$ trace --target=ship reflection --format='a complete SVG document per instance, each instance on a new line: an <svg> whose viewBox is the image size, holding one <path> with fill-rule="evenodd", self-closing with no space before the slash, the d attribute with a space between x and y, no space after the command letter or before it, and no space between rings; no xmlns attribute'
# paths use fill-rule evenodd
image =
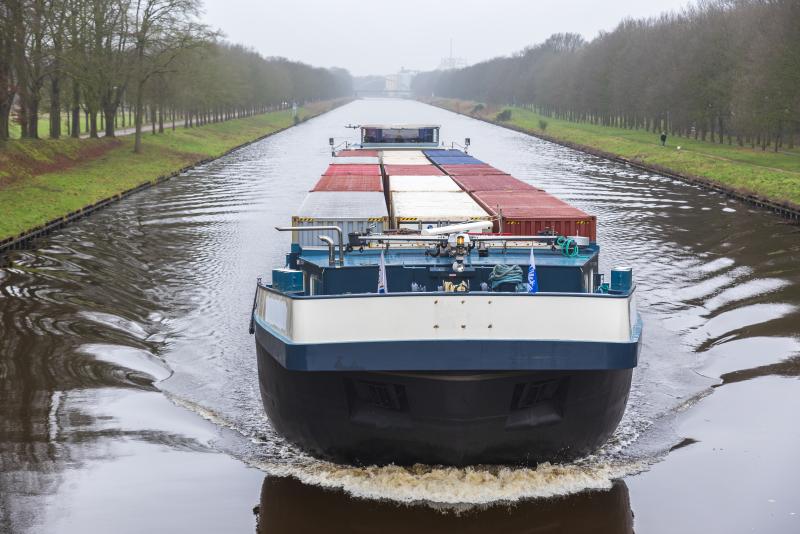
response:
<svg viewBox="0 0 800 534"><path fill-rule="evenodd" d="M262 486L257 530L257 534L307 533L314 532L339 533L412 533L417 534L450 532L469 533L523 533L618 534L633 533L633 516L631 511L627 486L621 481L616 481L609 491L593 491L559 498L525 501L513 504L471 508L460 512L440 511L424 505L406 505L385 501L356 499L339 490L331 490L304 484L292 478L266 477Z"/></svg>

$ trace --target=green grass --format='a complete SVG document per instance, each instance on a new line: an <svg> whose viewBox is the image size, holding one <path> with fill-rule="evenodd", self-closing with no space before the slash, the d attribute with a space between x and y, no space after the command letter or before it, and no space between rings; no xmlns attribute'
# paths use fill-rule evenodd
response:
<svg viewBox="0 0 800 534"><path fill-rule="evenodd" d="M512 113L511 120L506 123L536 134L545 134L554 138L601 150L634 161L649 165L655 165L682 174L707 178L742 193L751 193L780 202L789 202L800 206L800 150L783 150L778 153L734 145L720 144L680 137L669 137L666 147L660 146L659 135L641 130L632 130L572 122L542 116L523 108L511 107ZM477 103L445 99L439 99L430 103L468 114ZM501 108L487 106L479 114L480 118L493 119ZM544 132L539 125L539 120L546 120L548 124Z"/></svg>
<svg viewBox="0 0 800 534"><path fill-rule="evenodd" d="M111 139L13 140L0 149L0 240L16 235L71 212L209 157L216 157L233 148L259 137L291 125L293 121L291 111L282 111L190 129L179 128L157 135L143 134L144 152L140 154L133 154L133 135ZM331 109L336 102L317 104L300 109L300 118L307 118Z"/></svg>

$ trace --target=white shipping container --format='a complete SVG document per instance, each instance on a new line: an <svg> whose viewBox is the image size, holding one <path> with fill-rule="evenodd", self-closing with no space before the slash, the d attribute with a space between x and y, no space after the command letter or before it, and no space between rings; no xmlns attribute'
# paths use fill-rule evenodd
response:
<svg viewBox="0 0 800 534"><path fill-rule="evenodd" d="M339 226L342 230L345 243L349 232L365 232L371 226L373 233L382 233L388 226L388 212L383 192L343 192L320 191L309 193L292 220L292 226ZM292 231L292 241L303 247L323 247L327 246L318 238L323 235L330 236L336 243L337 237L335 230L317 230L313 231Z"/></svg>
<svg viewBox="0 0 800 534"><path fill-rule="evenodd" d="M330 163L339 165L346 164L370 164L375 165L379 164L379 158L376 156L337 156L332 159Z"/></svg>
<svg viewBox="0 0 800 534"><path fill-rule="evenodd" d="M422 151L383 151L382 156L382 162L386 165L430 165L431 163L427 158Z"/></svg>
<svg viewBox="0 0 800 534"><path fill-rule="evenodd" d="M448 176L390 176L390 189L392 192L415 191L442 191L461 192L462 190L454 180Z"/></svg>
<svg viewBox="0 0 800 534"><path fill-rule="evenodd" d="M424 158L426 157L423 151L419 150L403 150L400 149L396 150L384 150L380 152L380 155L384 157L388 156L401 155L416 157L420 157Z"/></svg>
<svg viewBox="0 0 800 534"><path fill-rule="evenodd" d="M489 215L466 192L409 192L392 192L392 213L396 227L405 227L416 228L422 225L443 223L448 224L466 221L491 219Z"/></svg>

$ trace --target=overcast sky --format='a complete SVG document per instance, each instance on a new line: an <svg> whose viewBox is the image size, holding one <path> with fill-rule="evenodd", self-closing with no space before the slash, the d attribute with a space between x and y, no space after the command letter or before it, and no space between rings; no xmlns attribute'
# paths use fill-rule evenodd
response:
<svg viewBox="0 0 800 534"><path fill-rule="evenodd" d="M228 40L249 46L267 56L281 56L318 66L347 68L354 75L394 73L402 67L418 70L432 70L448 55L452 38L455 56L462 57L470 64L500 55L507 55L544 40L551 34L561 32L576 32L591 40L600 30L611 30L625 17L647 17L686 6L687 0L362 0L205 0L205 22L225 32Z"/></svg>

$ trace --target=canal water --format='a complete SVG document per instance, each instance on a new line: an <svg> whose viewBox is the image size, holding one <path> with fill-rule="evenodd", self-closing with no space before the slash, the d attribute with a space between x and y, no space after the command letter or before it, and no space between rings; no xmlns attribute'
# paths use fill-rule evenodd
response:
<svg viewBox="0 0 800 534"><path fill-rule="evenodd" d="M800 230L771 215L697 188L412 101L359 100L128 198L23 250L9 253L0 269L0 532L408 532L800 532ZM285 224L329 161L328 138L354 140L346 124L364 122L439 123L445 140L472 139L472 154L598 216L602 270L632 265L645 327L644 343L625 417L610 442L593 456L566 465L448 468L433 466L356 468L314 460L280 439L265 418L258 391L253 338L246 332L256 277L281 263L290 238L272 229Z"/></svg>

